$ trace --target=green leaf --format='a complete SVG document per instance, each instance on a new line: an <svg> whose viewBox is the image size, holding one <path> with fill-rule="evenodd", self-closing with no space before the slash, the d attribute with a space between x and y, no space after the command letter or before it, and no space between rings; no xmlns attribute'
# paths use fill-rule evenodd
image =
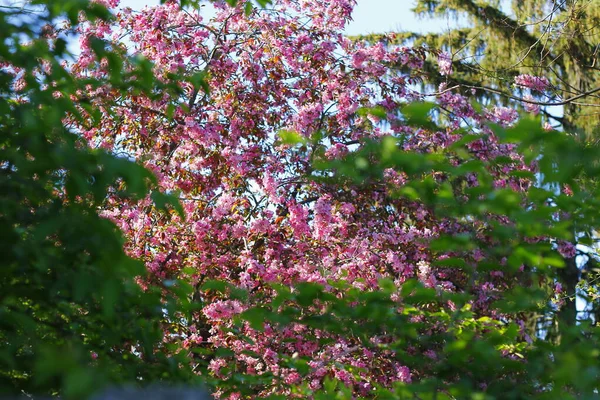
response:
<svg viewBox="0 0 600 400"><path fill-rule="evenodd" d="M151 194L151 198L155 205L159 210L167 211L171 208L177 212L181 218L185 218L185 212L181 203L177 195L172 194L168 194L161 192L155 189Z"/></svg>
<svg viewBox="0 0 600 400"><path fill-rule="evenodd" d="M406 105L402 107L401 111L405 118L408 125L433 130L441 130L436 124L431 121L429 115L432 110L437 107L434 103L426 102L414 102Z"/></svg>
<svg viewBox="0 0 600 400"><path fill-rule="evenodd" d="M264 331L264 325L268 320L270 314L267 309L259 307L255 307L247 310L240 314L241 318L249 323L252 328L258 331Z"/></svg>
<svg viewBox="0 0 600 400"><path fill-rule="evenodd" d="M298 133L294 131L286 130L280 130L278 135L282 144L294 146L300 144L307 144L307 139L302 136Z"/></svg>
<svg viewBox="0 0 600 400"><path fill-rule="evenodd" d="M194 88L198 90L202 89L206 94L210 94L210 87L207 80L208 76L208 74L204 71L199 71L201 72L194 73L189 79L190 83L192 84ZM251 3L247 3L248 6Z"/></svg>

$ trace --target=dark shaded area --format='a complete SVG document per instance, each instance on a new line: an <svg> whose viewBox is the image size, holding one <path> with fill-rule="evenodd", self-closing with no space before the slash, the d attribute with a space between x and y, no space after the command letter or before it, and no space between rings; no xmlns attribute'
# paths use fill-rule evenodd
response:
<svg viewBox="0 0 600 400"><path fill-rule="evenodd" d="M180 400L211 400L212 398L208 393L200 388L170 387L162 387L155 386L141 389L137 388L112 388L92 397L91 400ZM57 398L35 396L31 397L27 396L17 398L13 397L0 397L0 400L25 400L29 399L40 400L48 400Z"/></svg>

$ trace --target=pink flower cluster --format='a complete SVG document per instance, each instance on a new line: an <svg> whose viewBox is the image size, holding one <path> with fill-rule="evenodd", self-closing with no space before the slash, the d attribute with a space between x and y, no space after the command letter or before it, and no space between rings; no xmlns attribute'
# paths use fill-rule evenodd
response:
<svg viewBox="0 0 600 400"><path fill-rule="evenodd" d="M557 241L557 250L563 257L568 259L571 258L575 257L577 254L576 246L572 243L567 241L565 241L559 240L561 241Z"/></svg>
<svg viewBox="0 0 600 400"><path fill-rule="evenodd" d="M230 319L235 315L239 314L243 312L244 308L239 301L225 300L223 301L217 301L205 307L203 311L207 318L214 320L226 320Z"/></svg>
<svg viewBox="0 0 600 400"><path fill-rule="evenodd" d="M549 81L546 77L542 77L525 74L515 76L514 80L515 84L520 87L528 88L535 91L539 92L543 92L548 89L550 85Z"/></svg>
<svg viewBox="0 0 600 400"><path fill-rule="evenodd" d="M445 52L441 52L438 56L438 63L440 74L445 76L453 74L452 73L452 58L449 54Z"/></svg>
<svg viewBox="0 0 600 400"><path fill-rule="evenodd" d="M535 99L530 95L526 95L525 98L526 101L524 103L524 107L526 111L534 114L535 115L539 114L540 110L540 106L539 105L535 103Z"/></svg>
<svg viewBox="0 0 600 400"><path fill-rule="evenodd" d="M492 108L491 112L489 112L488 116L492 121L504 126L507 126L515 122L519 117L518 113L515 109L507 107L496 106Z"/></svg>

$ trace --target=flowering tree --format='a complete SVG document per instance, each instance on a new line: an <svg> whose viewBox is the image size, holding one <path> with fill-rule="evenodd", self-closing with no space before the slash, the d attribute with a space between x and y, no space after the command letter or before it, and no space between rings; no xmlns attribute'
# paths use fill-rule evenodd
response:
<svg viewBox="0 0 600 400"><path fill-rule="evenodd" d="M593 392L597 369L592 368L598 357L573 344L566 330L552 360L526 336L519 313L531 309L557 309L559 288L541 286L539 275L549 274L573 251L569 228L555 223L558 210L571 212L571 219L593 226L597 219L589 212L598 201L572 184L574 173L595 173L580 164L593 153L576 147L563 134L546 132L534 121L526 121L513 130L519 113L504 107L482 109L450 90L440 90L435 104L415 103L424 99L415 89L426 53L420 48L369 46L351 42L341 34L355 3L351 0L320 2L282 0L265 9L216 3L216 15L206 21L199 9L181 9L175 1L138 11L118 10L115 23L100 21L81 27L81 56L71 69L78 76L106 77L112 70L93 47L97 37L121 46L125 36L132 52L153 61L151 73L164 83L173 83L172 73L178 74L182 94L118 92L109 83L84 94L103 113L101 126L78 125L87 143L137 160L157 176L159 188L179 197L183 209L165 215L151 200L125 201L109 192L101 214L116 223L126 235L125 252L144 261L151 276L138 282L146 288L187 282L193 288L189 297L202 308L165 321L166 351L189 353L193 367L214 384L218 394L229 398L279 396L362 397L465 398L474 394L516 398L547 393L564 396ZM550 377L544 377L539 366L555 367L563 357L578 356L588 375L573 383L558 366ZM572 196L533 187L539 171L545 184L569 183ZM580 155L574 167L553 172L554 165L565 166L558 150ZM451 75L451 65L442 55L440 68ZM532 85L536 78L521 77L522 85ZM403 74L390 65L405 65Z"/></svg>

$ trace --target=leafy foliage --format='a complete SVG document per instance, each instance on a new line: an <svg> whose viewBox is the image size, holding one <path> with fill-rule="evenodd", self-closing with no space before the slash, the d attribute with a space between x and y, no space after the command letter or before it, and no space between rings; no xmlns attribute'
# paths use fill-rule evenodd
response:
<svg viewBox="0 0 600 400"><path fill-rule="evenodd" d="M157 181L153 174L137 164L99 149L91 149L82 141L78 131L68 126L68 121L77 121L90 127L99 126L101 120L85 118L82 110L97 117L98 109L81 97L82 89L101 88L109 84L118 91L151 93L155 89L174 91L174 87L159 86L153 77L144 75L144 61L129 70L123 70L124 56L98 40L93 45L98 56L108 60L110 77L76 79L62 62L70 56L67 51L68 31L77 28L81 12L90 21L108 21L112 15L100 4L77 1L60 1L28 6L22 8L0 7L0 190L3 194L0 200L0 254L0 393L62 394L67 398L81 398L109 383L128 383L163 380L188 380L190 375L177 359L157 352L163 340L164 298L175 296L160 288L142 289L136 280L146 274L143 264L124 255L122 236L113 223L99 216L98 209L109 193L117 193L121 201L135 201L145 197ZM170 196L154 192L162 204L177 204ZM67 31L54 30L62 21L70 25Z"/></svg>

